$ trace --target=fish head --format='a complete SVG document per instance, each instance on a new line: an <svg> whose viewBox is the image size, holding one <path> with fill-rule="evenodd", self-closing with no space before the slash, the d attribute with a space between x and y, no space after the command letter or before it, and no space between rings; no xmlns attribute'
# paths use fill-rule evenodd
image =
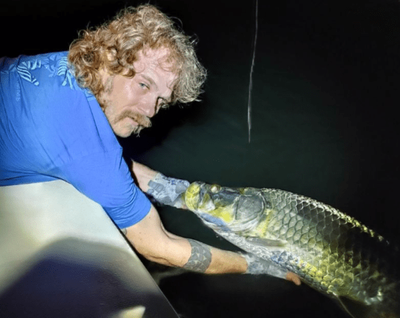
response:
<svg viewBox="0 0 400 318"><path fill-rule="evenodd" d="M264 212L268 205L263 196L262 191L252 188L234 188L224 187L214 184L208 184L201 182L193 182L186 191L184 197L187 208L194 212L209 226L215 230L230 231L242 233L249 231L256 227L265 217Z"/></svg>

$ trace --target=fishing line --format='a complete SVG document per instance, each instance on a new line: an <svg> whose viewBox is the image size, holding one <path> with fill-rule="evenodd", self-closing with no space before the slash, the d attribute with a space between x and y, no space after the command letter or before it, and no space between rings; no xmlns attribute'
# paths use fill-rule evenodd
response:
<svg viewBox="0 0 400 318"><path fill-rule="evenodd" d="M248 110L247 114L248 128L248 141L250 144L251 140L251 99L253 82L252 77L253 79L253 73L255 61L256 46L257 42L258 28L258 0L256 0L255 11L255 33L253 46L253 50L252 61L250 71L249 87L248 98Z"/></svg>

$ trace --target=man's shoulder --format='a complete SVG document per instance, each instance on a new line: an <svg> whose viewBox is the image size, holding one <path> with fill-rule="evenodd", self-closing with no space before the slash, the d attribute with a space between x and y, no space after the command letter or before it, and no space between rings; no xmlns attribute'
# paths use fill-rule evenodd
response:
<svg viewBox="0 0 400 318"><path fill-rule="evenodd" d="M0 73L4 75L8 74L14 78L19 80L28 89L33 89L36 87L46 88L49 84L54 92L55 85L60 87L61 89L66 88L65 93L73 93L72 91L79 93L83 93L89 99L94 99L94 97L89 90L81 88L75 79L73 67L68 61L68 51L63 51L33 55L21 55L15 58L9 58L5 57L0 60Z"/></svg>
<svg viewBox="0 0 400 318"><path fill-rule="evenodd" d="M44 85L48 82L54 83L54 79L62 86L68 87L75 91L78 87L74 79L72 70L68 63L68 52L64 52L59 52L42 54L34 56L21 56L16 69L21 78L37 86L40 86L42 81Z"/></svg>
<svg viewBox="0 0 400 318"><path fill-rule="evenodd" d="M1 67L0 71L3 73L11 73L15 72L22 76L28 74L29 72L41 70L46 70L53 76L62 73L67 65L67 61L68 51L60 52L47 53L35 55L20 55L16 57L1 57ZM26 79L26 76L22 78Z"/></svg>

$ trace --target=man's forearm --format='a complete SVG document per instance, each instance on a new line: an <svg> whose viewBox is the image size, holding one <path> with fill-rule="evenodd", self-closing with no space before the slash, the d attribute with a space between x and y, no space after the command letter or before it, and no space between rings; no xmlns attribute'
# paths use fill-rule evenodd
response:
<svg viewBox="0 0 400 318"><path fill-rule="evenodd" d="M189 254L187 258L183 258L175 257L171 254L157 257L149 257L149 260L161 263L165 265L182 268L191 271L200 273L213 274L244 273L246 272L247 266L247 262L243 257L236 253L222 250L199 243L205 246L208 253L204 251L199 252L199 248L190 244L192 240L187 240L192 248L184 254Z"/></svg>
<svg viewBox="0 0 400 318"><path fill-rule="evenodd" d="M236 253L226 251L211 247L203 243L188 238L188 240L191 246L191 254L187 262L183 266L183 268L188 270L210 274L239 273L244 273L247 268L247 262L243 257Z"/></svg>
<svg viewBox="0 0 400 318"><path fill-rule="evenodd" d="M143 192L147 192L148 188L148 184L150 180L154 179L154 178L158 172L151 169L146 166L136 162L132 161L131 169L135 177L139 187Z"/></svg>
<svg viewBox="0 0 400 318"><path fill-rule="evenodd" d="M210 265L204 273L211 274L236 273L245 273L247 269L247 263L244 257L236 253L215 248L211 247L211 252L213 257Z"/></svg>
<svg viewBox="0 0 400 318"><path fill-rule="evenodd" d="M172 206L176 208L185 209L186 207L182 195L186 190L190 184L188 181L164 176L164 175L145 166L136 162L132 161L132 165L131 169L141 190L145 192L160 204Z"/></svg>
<svg viewBox="0 0 400 318"><path fill-rule="evenodd" d="M165 265L184 268L190 270L212 274L233 273L245 273L247 268L247 263L244 257L236 253L221 250L196 241L180 237L165 230L163 226L156 210L152 207L148 215L140 222L128 228L126 235L138 252L148 259Z"/></svg>

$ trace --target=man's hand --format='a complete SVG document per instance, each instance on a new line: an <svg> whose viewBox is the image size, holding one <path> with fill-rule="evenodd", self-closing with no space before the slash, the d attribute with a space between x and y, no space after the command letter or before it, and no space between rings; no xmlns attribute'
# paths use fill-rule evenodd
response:
<svg viewBox="0 0 400 318"><path fill-rule="evenodd" d="M286 276L286 280L291 281L298 286L302 285L301 284L301 282L300 277L292 272L287 272Z"/></svg>
<svg viewBox="0 0 400 318"><path fill-rule="evenodd" d="M248 265L247 269L245 274L251 274L256 275L265 274L276 277L285 279L291 281L297 285L300 285L301 283L300 277L291 272L289 272L285 269L279 266L273 262L262 259L252 254L245 253L240 256L244 257Z"/></svg>

